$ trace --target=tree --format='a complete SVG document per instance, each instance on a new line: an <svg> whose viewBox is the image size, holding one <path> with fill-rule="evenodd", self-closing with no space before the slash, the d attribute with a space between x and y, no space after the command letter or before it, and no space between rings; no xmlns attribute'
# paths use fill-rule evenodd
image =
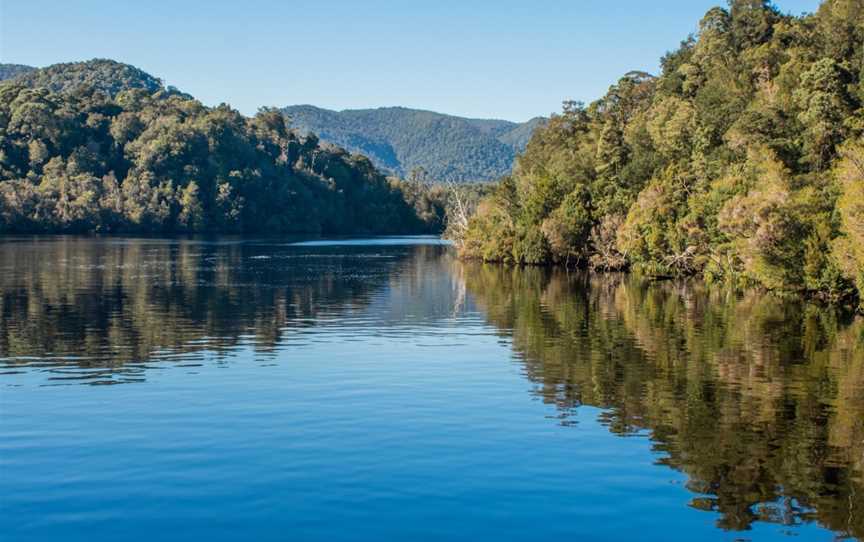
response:
<svg viewBox="0 0 864 542"><path fill-rule="evenodd" d="M203 231L206 227L206 218L204 213L204 209L199 197L199 189L198 185L195 181L191 181L186 187L182 189L179 203L181 208L178 218L178 222L181 228L187 231Z"/></svg>
<svg viewBox="0 0 864 542"><path fill-rule="evenodd" d="M807 128L807 137L805 141L806 157L818 170L823 170L833 157L835 147L844 137L843 121L849 116L851 107L845 91L845 86L841 74L841 68L834 59L823 58L812 65L801 77L800 85L794 96L800 111L798 118Z"/></svg>
<svg viewBox="0 0 864 542"><path fill-rule="evenodd" d="M864 140L845 145L841 152L842 160L836 165L835 176L842 191L838 204L842 223L843 235L835 241L834 252L847 278L857 282L859 292L864 292Z"/></svg>

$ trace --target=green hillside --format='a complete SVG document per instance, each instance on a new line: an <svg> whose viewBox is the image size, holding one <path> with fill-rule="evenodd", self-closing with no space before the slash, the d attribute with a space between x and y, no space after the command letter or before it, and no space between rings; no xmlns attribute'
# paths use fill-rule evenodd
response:
<svg viewBox="0 0 864 542"><path fill-rule="evenodd" d="M158 79L134 67L109 60L95 61L61 64L28 72L0 83L0 232L137 232L146 233L203 232L419 233L426 230L400 189L381 175L367 159L321 143L315 136L302 136L289 129L281 112L265 108L251 119L225 105L209 107L178 91L164 88Z"/></svg>
<svg viewBox="0 0 864 542"><path fill-rule="evenodd" d="M699 31L663 57L659 76L636 72L625 75L593 104L567 103L563 112L534 134L512 175L479 208L460 240L464 256L522 264L588 265L600 269L632 268L658 277L695 274L732 284L756 284L769 289L807 293L834 299L848 299L864 287L864 0L825 0L814 15L793 16L782 13L766 0L731 0L727 8L711 8L699 23Z"/></svg>
<svg viewBox="0 0 864 542"><path fill-rule="evenodd" d="M37 69L25 67L8 80L14 79L15 83L32 88L44 88L56 93L71 93L82 90L98 90L112 97L124 90L140 89L152 94L156 92L179 93L172 87L164 87L161 80L133 66L108 59L94 59L87 61L55 64L44 68Z"/></svg>
<svg viewBox="0 0 864 542"><path fill-rule="evenodd" d="M494 180L509 173L516 155L523 150L535 128L543 123L543 119L533 119L523 124L500 120L470 119L426 111L398 107L358 110L333 111L308 105L299 105L283 108L293 126L304 132L313 132L324 140L369 157L376 166L392 174L404 177L417 168L423 168L433 180L462 182Z"/></svg>

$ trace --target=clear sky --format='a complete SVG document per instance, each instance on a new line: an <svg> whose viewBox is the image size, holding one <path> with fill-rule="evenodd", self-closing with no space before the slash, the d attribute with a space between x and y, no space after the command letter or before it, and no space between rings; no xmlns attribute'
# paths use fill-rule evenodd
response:
<svg viewBox="0 0 864 542"><path fill-rule="evenodd" d="M631 70L657 71L659 58L693 31L705 10L726 0L519 0L0 0L0 61L38 66L101 57L133 64L211 105L226 102L250 115L261 105L281 106L307 103L334 109L401 105L465 116L499 118L520 121L559 110L562 99L590 101L602 95L617 78ZM816 10L819 0L777 0L780 10L796 14Z"/></svg>

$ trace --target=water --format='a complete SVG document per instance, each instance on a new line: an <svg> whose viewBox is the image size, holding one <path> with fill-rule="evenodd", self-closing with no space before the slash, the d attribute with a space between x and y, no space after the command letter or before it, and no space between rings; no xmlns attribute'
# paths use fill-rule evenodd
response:
<svg viewBox="0 0 864 542"><path fill-rule="evenodd" d="M50 237L0 239L0 539L4 541L229 540L539 540L832 540L864 536L864 320L820 307L750 292L735 295L692 281L653 283L618 275L598 277L534 269L514 270L456 262L450 248L433 239L295 243L276 240L100 240Z"/></svg>

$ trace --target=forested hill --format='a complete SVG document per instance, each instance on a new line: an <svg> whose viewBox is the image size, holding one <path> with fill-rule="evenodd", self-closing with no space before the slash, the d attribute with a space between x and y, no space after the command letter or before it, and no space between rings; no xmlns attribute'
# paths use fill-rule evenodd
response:
<svg viewBox="0 0 864 542"><path fill-rule="evenodd" d="M34 70L35 68L29 66L17 64L0 63L0 81L10 79Z"/></svg>
<svg viewBox="0 0 864 542"><path fill-rule="evenodd" d="M185 94L164 87L158 79L134 67L112 61L96 60L82 63L61 64L24 73L0 83L0 232L139 232L154 233L197 232L421 233L425 227L399 188L382 176L367 159L321 143L313 136L302 136L289 129L281 111L263 108L253 119L245 116L227 106L207 107Z"/></svg>
<svg viewBox="0 0 864 542"><path fill-rule="evenodd" d="M732 284L757 284L770 289L813 293L837 299L849 298L864 287L864 0L825 0L814 14L790 17L766 0L731 0L727 7L710 9L699 23L699 32L663 57L661 74L630 73L611 86L606 95L588 106L573 102L535 133L509 179L480 206L463 238L463 254L488 260L534 264L587 264L597 268L635 268L657 276L695 274Z"/></svg>
<svg viewBox="0 0 864 542"><path fill-rule="evenodd" d="M53 92L67 94L82 90L97 90L113 97L122 90L141 89L151 94L159 91L177 94L177 89L164 86L161 80L133 66L108 59L95 59L87 61L57 64L38 69L25 66L6 64L0 66L0 70L4 66L11 68L9 77L2 78L30 88L45 88Z"/></svg>
<svg viewBox="0 0 864 542"><path fill-rule="evenodd" d="M377 167L404 178L417 168L423 168L431 179L441 181L481 181L497 179L511 171L515 156L523 150L535 128L545 121L540 117L522 124L501 120L473 119L451 116L433 112L397 107L374 109L334 111L307 105L298 105L284 108L293 126L304 132L312 132L324 140L369 157Z"/></svg>

